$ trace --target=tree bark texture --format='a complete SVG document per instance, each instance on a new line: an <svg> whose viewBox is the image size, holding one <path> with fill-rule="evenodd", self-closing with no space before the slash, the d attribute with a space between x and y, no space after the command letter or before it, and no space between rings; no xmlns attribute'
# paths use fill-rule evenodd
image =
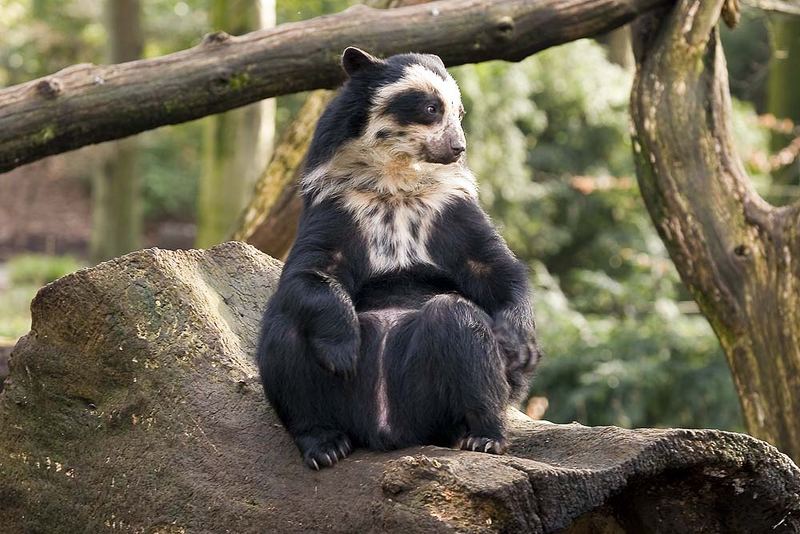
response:
<svg viewBox="0 0 800 534"><path fill-rule="evenodd" d="M271 156L275 124L275 102L273 98L220 114L213 115L204 119L203 158L203 168L198 190L196 246L205 247L217 244L227 239L234 230L239 216L251 197L254 185L264 169ZM274 26L275 12L274 1L268 2L261 0L214 0L210 12L212 25L215 30L223 30L233 35L239 35L261 28L264 23ZM264 12L271 9L271 13Z"/></svg>
<svg viewBox="0 0 800 534"><path fill-rule="evenodd" d="M75 65L53 75L0 91L0 173L40 158L90 144L120 138L168 124L174 124L239 107L268 97L313 89L336 87L343 79L338 57L347 45L361 46L381 56L411 50L439 54L448 66L497 59L517 61L547 47L607 32L658 6L669 4L668 0L445 0L384 11L358 6L344 12L235 37L219 32L207 36L197 47L163 57L107 66Z"/></svg>
<svg viewBox="0 0 800 534"><path fill-rule="evenodd" d="M800 461L800 265L800 205L777 208L768 204L755 192L732 145L730 124L731 111L726 66L716 27L723 1L680 0L674 10L660 18L654 15L637 22L636 49L638 68L632 95L633 143L640 189L651 216L681 276L719 337L732 371L749 433L776 445L796 461Z"/></svg>
<svg viewBox="0 0 800 534"><path fill-rule="evenodd" d="M141 199L141 188L138 170L138 139L133 138L117 141L111 145L103 162L93 173L92 198L92 232L90 246L92 261L99 262L127 253L140 247L143 225ZM106 22L110 63L119 63L133 61L141 57L144 43L141 25L141 8L139 0L106 0Z"/></svg>
<svg viewBox="0 0 800 534"><path fill-rule="evenodd" d="M193 533L334 532L426 534L431 532L508 533L688 533L721 534L763 532L790 534L800 530L800 470L772 446L745 435L709 430L591 428L531 421L516 411L509 411L510 450L501 456L428 446L388 452L358 451L332 468L317 472L305 467L294 443L264 398L253 360L262 309L277 285L282 264L242 243L227 243L209 250L176 251L144 250L71 274L43 288L32 303L32 328L11 353L11 372L0 400L0 528L4 534L100 532Z"/></svg>

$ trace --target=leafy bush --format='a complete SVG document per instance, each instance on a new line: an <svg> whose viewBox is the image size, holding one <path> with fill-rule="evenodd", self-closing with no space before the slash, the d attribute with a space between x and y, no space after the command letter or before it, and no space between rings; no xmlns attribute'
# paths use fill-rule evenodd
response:
<svg viewBox="0 0 800 534"><path fill-rule="evenodd" d="M723 354L711 328L685 290L646 211L637 189L631 155L627 111L632 73L608 62L601 45L585 40L542 52L518 64L494 62L454 69L464 95L470 166L479 178L482 202L499 226L512 249L531 266L539 331L546 355L530 394L549 398L547 418L556 422L578 421L592 425L716 427L741 430L739 404ZM742 140L743 151L762 146L766 137L753 132ZM752 125L753 110L737 105L737 124Z"/></svg>
<svg viewBox="0 0 800 534"><path fill-rule="evenodd" d="M40 254L26 254L13 257L5 265L1 266L7 275L7 284L0 283L0 338L15 339L23 335L29 330L31 321L29 309L31 301L40 287L76 270L83 266L75 259L69 256L51 256Z"/></svg>
<svg viewBox="0 0 800 534"><path fill-rule="evenodd" d="M169 219L174 220L193 220L195 216L198 179L201 171L202 149L202 121L196 121L188 123L155 130L141 135L140 167L142 179L143 206L145 219L149 221Z"/></svg>
<svg viewBox="0 0 800 534"><path fill-rule="evenodd" d="M22 286L26 285L41 286L51 282L82 267L76 259L70 256L53 256L38 254L25 254L12 257L7 264L8 276L11 286Z"/></svg>

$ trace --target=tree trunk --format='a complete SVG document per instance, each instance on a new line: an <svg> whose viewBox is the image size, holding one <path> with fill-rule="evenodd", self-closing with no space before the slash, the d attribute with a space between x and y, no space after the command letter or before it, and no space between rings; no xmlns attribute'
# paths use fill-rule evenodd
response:
<svg viewBox="0 0 800 534"><path fill-rule="evenodd" d="M77 65L50 76L0 91L0 173L28 162L89 144L120 138L168 124L175 124L236 108L268 97L314 89L337 87L343 79L338 57L346 46L355 44L382 56L412 50L439 54L448 66L497 59L518 61L542 49L578 39L602 34L631 21L638 15L673 0L553 0L534 2L527 0L445 0L433 6L418 5L389 10L377 10L358 6L341 13L255 32L236 38L220 32L207 36L198 47L159 58L109 66Z"/></svg>
<svg viewBox="0 0 800 534"><path fill-rule="evenodd" d="M647 208L682 278L715 331L726 354L737 387L748 431L800 461L800 260L800 205L777 208L766 203L753 189L732 144L730 129L730 101L725 61L716 26L723 1L681 0L668 15L647 17L636 23L636 51L638 70L632 94L633 142L639 183Z"/></svg>
<svg viewBox="0 0 800 534"><path fill-rule="evenodd" d="M773 54L769 72L767 108L769 113L780 119L789 119L800 126L800 16L778 15L771 20L770 28L773 47ZM779 184L797 184L800 177L800 160L796 160L793 164L780 168L773 173L773 180ZM773 131L771 146L775 153L787 146L795 136Z"/></svg>
<svg viewBox="0 0 800 534"><path fill-rule="evenodd" d="M206 118L204 123L203 170L199 183L197 218L197 247L207 247L219 243L227 238L234 229L239 216L252 194L253 187L271 156L275 123L275 99L267 100ZM225 0L214 0L210 14L213 28L235 35L240 35L275 23L275 0L239 0L232 2Z"/></svg>
<svg viewBox="0 0 800 534"><path fill-rule="evenodd" d="M91 257L93 261L98 262L127 253L140 247L142 228L141 194L140 181L137 168L138 142L134 137L113 143L102 165L93 172ZM108 0L106 17L109 42L109 59L113 64L136 60L142 55L143 39L141 24L141 12L139 0Z"/></svg>

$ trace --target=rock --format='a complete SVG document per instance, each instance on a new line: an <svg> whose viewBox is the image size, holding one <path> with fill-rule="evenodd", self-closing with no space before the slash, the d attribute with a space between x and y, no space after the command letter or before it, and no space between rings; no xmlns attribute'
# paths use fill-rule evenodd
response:
<svg viewBox="0 0 800 534"><path fill-rule="evenodd" d="M8 374L8 360L12 347L4 344L2 338L0 338L0 392L2 392L4 385L4 381Z"/></svg>
<svg viewBox="0 0 800 534"><path fill-rule="evenodd" d="M275 287L281 264L244 244L228 243L206 251L145 250L69 275L40 290L32 305L33 329L15 346L5 392L0 395L0 520L4 532L94 532L111 529L127 532L288 532L311 531L362 532L557 532L800 532L800 470L785 456L767 444L744 435L710 430L629 430L534 422L517 412L509 412L512 440L510 453L502 457L430 447L382 453L359 451L332 469L315 472L305 469L291 440L264 399L251 361L262 308Z"/></svg>

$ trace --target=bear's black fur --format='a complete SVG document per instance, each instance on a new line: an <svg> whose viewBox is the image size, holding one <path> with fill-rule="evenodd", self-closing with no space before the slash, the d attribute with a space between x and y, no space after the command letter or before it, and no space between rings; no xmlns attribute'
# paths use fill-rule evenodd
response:
<svg viewBox="0 0 800 534"><path fill-rule="evenodd" d="M383 113L390 127L380 129L369 142L391 144L394 135L418 135L434 121L440 131L457 129L450 142L456 159L464 147L456 147L460 126L442 121L459 111L428 85L392 95L382 113L375 111L378 90L388 95L392 84L408 83L408 67L415 64L452 83L438 57L408 53L380 61L352 47L342 57L349 79L320 120L306 162L306 176L317 170L317 182L304 190L304 210L295 244L287 260L278 287L265 312L257 358L266 395L312 468L332 465L358 447L389 449L427 443L498 453L505 448L503 416L506 405L525 391L528 379L538 359L526 269L511 253L471 194L447 195L447 175L469 176L462 159L446 166L421 160L420 153L408 156L425 187L410 182L397 190L387 185L393 179L384 168L371 170L371 150L355 151L353 168L365 176L352 189L366 199L364 205L345 202L349 174L337 175L335 155L366 135L368 123ZM369 227L385 223L387 230L366 238ZM319 192L336 181L336 192L325 196ZM381 264L370 259L380 246ZM417 127L411 134L403 129L411 123ZM403 233L402 240L391 232Z"/></svg>

